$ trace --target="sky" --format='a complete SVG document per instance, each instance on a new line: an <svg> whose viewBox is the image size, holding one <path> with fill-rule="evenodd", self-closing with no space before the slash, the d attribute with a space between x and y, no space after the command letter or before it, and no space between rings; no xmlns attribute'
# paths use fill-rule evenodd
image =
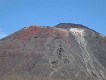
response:
<svg viewBox="0 0 106 80"><path fill-rule="evenodd" d="M104 35L106 35L106 25L105 27L106 21L106 0L0 0L0 38L1 38L17 31L24 27L32 25L47 26L55 26L56 24L63 23L70 23L81 24L86 26Z"/></svg>

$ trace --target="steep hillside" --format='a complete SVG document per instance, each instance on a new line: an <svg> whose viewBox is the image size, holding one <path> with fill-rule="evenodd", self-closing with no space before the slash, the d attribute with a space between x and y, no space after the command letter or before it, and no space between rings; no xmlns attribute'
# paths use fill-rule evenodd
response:
<svg viewBox="0 0 106 80"><path fill-rule="evenodd" d="M69 23L62 23L52 27L34 26L26 27L4 38L0 40L0 80L106 80L106 37L100 34L95 31L88 28L82 25Z"/></svg>

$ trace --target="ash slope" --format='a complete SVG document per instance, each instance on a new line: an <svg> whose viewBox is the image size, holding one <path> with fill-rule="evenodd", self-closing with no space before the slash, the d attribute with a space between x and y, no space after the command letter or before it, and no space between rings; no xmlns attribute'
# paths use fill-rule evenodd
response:
<svg viewBox="0 0 106 80"><path fill-rule="evenodd" d="M106 80L106 37L96 32L95 31L81 25L74 24L68 23L64 23L57 25L54 27L46 27L32 26L21 30L16 32L13 34L1 40L0 41L0 80Z"/></svg>

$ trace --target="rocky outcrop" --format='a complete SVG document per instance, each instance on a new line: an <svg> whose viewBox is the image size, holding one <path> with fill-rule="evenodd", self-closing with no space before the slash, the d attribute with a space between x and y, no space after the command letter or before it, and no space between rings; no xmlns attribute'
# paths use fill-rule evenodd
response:
<svg viewBox="0 0 106 80"><path fill-rule="evenodd" d="M34 26L26 27L4 38L0 40L0 80L106 80L106 37L100 34L95 31L88 28L82 25L69 23L62 23L52 27L48 27Z"/></svg>

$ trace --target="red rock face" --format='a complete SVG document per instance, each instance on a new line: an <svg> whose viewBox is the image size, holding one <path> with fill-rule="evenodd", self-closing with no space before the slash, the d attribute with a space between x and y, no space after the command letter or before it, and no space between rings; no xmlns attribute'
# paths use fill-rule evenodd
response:
<svg viewBox="0 0 106 80"><path fill-rule="evenodd" d="M23 30L20 34L15 37L15 39L24 40L28 39L29 38L33 35L35 34L36 35L41 35L45 37L54 36L52 35L57 35L63 38L66 37L67 33L67 31L62 29L51 28L47 27L49 28L44 28L37 26L30 26L32 27L24 28Z"/></svg>
<svg viewBox="0 0 106 80"><path fill-rule="evenodd" d="M68 24L64 23L66 24L61 24L54 27L49 27L31 26L23 29L5 38L0 40L0 80L106 80L106 54L106 47L105 43L106 43L105 39L106 37L101 35L90 29L81 25L72 24Z"/></svg>
<svg viewBox="0 0 106 80"><path fill-rule="evenodd" d="M39 27L35 26L31 26L33 27L25 28L23 29L22 33L21 33L15 37L15 39L24 40L26 40L27 39L35 33L38 33L39 31Z"/></svg>

